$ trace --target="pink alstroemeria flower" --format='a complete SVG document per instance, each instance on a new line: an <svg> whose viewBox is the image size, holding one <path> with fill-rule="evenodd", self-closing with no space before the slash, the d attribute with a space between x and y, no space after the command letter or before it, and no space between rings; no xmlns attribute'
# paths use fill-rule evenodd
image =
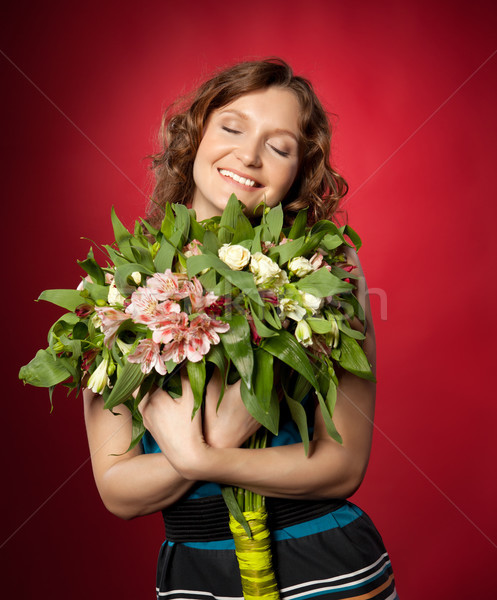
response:
<svg viewBox="0 0 497 600"><path fill-rule="evenodd" d="M204 295L204 289L202 285L199 280L195 277L193 277L191 282L186 282L191 285L189 285L189 297L191 302L192 308L193 313L199 312L210 306L219 298L214 293L210 292Z"/></svg>
<svg viewBox="0 0 497 600"><path fill-rule="evenodd" d="M200 248L202 244L199 240L195 239L192 240L192 241L183 247L183 253L188 257L202 254Z"/></svg>
<svg viewBox="0 0 497 600"><path fill-rule="evenodd" d="M116 337L118 329L123 322L130 319L130 315L111 307L99 307L95 307L95 311L98 315L101 321L101 328L104 334L104 343L108 348L112 347Z"/></svg>
<svg viewBox="0 0 497 600"><path fill-rule="evenodd" d="M180 313L181 309L180 305L176 302L169 300L164 301L158 304L158 305L152 321L148 323L149 329L153 330L162 329L170 324L171 320L171 315Z"/></svg>
<svg viewBox="0 0 497 600"><path fill-rule="evenodd" d="M158 300L179 300L188 296L188 291L183 284L183 279L169 269L168 269L163 273L156 273L147 280L147 288L154 297Z"/></svg>
<svg viewBox="0 0 497 600"><path fill-rule="evenodd" d="M147 325L150 323L155 321L158 304L158 300L148 288L140 287L131 295L131 302L125 309L127 314L130 315L135 323L141 323Z"/></svg>
<svg viewBox="0 0 497 600"><path fill-rule="evenodd" d="M162 329L158 329L153 332L153 341L158 344L164 343L163 356L164 361L171 360L178 364L183 361L186 356L186 346L188 342L190 332L189 327L188 315L183 312L178 313L170 313L167 323L163 323Z"/></svg>
<svg viewBox="0 0 497 600"><path fill-rule="evenodd" d="M134 352L127 357L128 361L132 363L138 363L143 373L148 374L154 368L161 375L165 375L167 372L164 362L160 354L160 346L151 339L145 339L140 341Z"/></svg>
<svg viewBox="0 0 497 600"><path fill-rule="evenodd" d="M207 314L203 313L191 321L190 325L191 329L195 332L195 336L203 339L205 338L209 343L209 348L207 353L210 348L210 344L217 345L220 341L218 333L224 333L228 331L230 327L228 323L211 318Z"/></svg>

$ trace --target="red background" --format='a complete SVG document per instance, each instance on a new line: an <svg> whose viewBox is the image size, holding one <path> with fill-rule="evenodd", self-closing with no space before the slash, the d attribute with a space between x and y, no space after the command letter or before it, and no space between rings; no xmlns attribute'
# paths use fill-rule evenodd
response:
<svg viewBox="0 0 497 600"><path fill-rule="evenodd" d="M124 523L106 512L98 497L91 474L80 400L57 393L52 415L46 391L21 386L16 373L44 343L47 329L60 313L55 307L32 302L44 288L75 286L81 273L74 260L86 256L90 238L104 244L111 239L110 209L113 204L127 225L143 212L150 183L145 156L152 150L162 108L217 66L252 57L280 55L313 81L328 110L336 114L335 162L352 187L347 207L351 224L362 234L365 246L361 255L373 295L379 350L379 379L375 437L369 472L355 500L373 516L391 555L402 600L493 597L497 547L495 449L497 408L494 387L496 321L494 247L497 147L496 140L497 18L492 1L451 2L379 0L375 2L277 1L172 3L143 1L94 3L12 3L3 11L1 34L3 189L2 297L3 315L2 501L1 564L4 572L0 586L5 598L154 598L155 559L164 533L159 515Z"/></svg>

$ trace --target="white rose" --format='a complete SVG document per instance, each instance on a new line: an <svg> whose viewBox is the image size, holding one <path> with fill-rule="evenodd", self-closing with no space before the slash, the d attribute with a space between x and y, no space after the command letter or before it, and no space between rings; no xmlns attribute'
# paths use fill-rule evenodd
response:
<svg viewBox="0 0 497 600"><path fill-rule="evenodd" d="M302 292L302 305L313 314L314 314L321 308L323 303L323 299L317 297L310 293Z"/></svg>
<svg viewBox="0 0 497 600"><path fill-rule="evenodd" d="M254 274L256 285L266 284L276 277L279 277L281 270L276 262L275 262L260 252L257 252L252 255L250 262L250 271Z"/></svg>
<svg viewBox="0 0 497 600"><path fill-rule="evenodd" d="M303 319L298 322L296 327L295 334L296 339L305 347L308 347L312 345L312 331L308 323Z"/></svg>
<svg viewBox="0 0 497 600"><path fill-rule="evenodd" d="M251 255L248 249L240 245L224 244L218 251L219 258L233 270L241 270L249 263Z"/></svg>
<svg viewBox="0 0 497 600"><path fill-rule="evenodd" d="M279 303L279 307L281 311L281 318L288 317L296 321L301 321L306 314L306 309L301 306L298 302L292 299L286 298L282 298Z"/></svg>
<svg viewBox="0 0 497 600"><path fill-rule="evenodd" d="M303 277L314 270L312 265L310 261L302 256L297 256L299 257L295 257L289 261L288 266L289 270L299 277Z"/></svg>

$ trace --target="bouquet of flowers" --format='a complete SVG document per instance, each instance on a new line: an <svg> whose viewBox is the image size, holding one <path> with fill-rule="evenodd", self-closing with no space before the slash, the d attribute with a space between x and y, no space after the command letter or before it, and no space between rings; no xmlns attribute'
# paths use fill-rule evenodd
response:
<svg viewBox="0 0 497 600"><path fill-rule="evenodd" d="M347 263L344 247L360 248L360 237L347 225L339 227L328 221L320 221L308 229L306 211L300 211L291 227L283 228L283 207L263 208L262 218L254 225L243 212L243 205L232 195L222 216L197 222L194 211L179 204L166 206L165 217L158 231L146 222L136 222L133 234L125 228L112 210L115 244L102 247L107 261L103 267L95 259L92 249L80 265L86 274L76 290L47 289L39 297L67 310L48 331L48 348L39 350L31 362L20 369L19 377L26 383L49 388L50 396L58 384L79 391L83 383L104 397L105 407L111 410L123 403L130 409L134 423L130 449L139 442L145 430L137 405L154 384L168 390L172 396L182 395L178 370L185 362L194 397L194 413L201 407L208 374L208 362L219 369L225 384L241 378L241 397L249 413L268 431L278 434L280 402L286 402L308 453L309 435L303 400L312 389L319 403L329 436L342 442L332 420L338 385L337 367L369 380L375 380L360 344L365 335L349 325L355 317L364 322L364 313L355 295L353 266ZM269 535L266 528L263 498L225 488L222 492L229 507L246 597L252 596L254 585L270 597L279 597L268 557L262 559L260 576L251 577L253 566L249 565L245 582L242 561L258 557L249 544L263 545L269 553ZM249 443L258 448L265 445L265 435L256 435ZM280 395L272 384L277 371Z"/></svg>

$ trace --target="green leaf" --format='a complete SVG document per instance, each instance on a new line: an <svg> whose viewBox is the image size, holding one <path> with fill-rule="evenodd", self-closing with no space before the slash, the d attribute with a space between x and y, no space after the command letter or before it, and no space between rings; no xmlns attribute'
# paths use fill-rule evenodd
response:
<svg viewBox="0 0 497 600"><path fill-rule="evenodd" d="M97 284L104 285L105 283L105 273L95 259L94 259L92 250L90 249L87 259L83 261L77 261L79 265Z"/></svg>
<svg viewBox="0 0 497 600"><path fill-rule="evenodd" d="M115 239L119 248L120 243L127 240L131 237L131 233L127 230L117 216L117 215L113 206L111 209L111 219L113 227Z"/></svg>
<svg viewBox="0 0 497 600"><path fill-rule="evenodd" d="M262 338L266 338L271 337L277 335L278 332L266 326L258 317L253 310L252 316L258 335Z"/></svg>
<svg viewBox="0 0 497 600"><path fill-rule="evenodd" d="M141 219L141 222L142 224L147 230L151 235L152 237L156 239L159 233L159 230L156 229L150 225L151 224L146 221L147 220Z"/></svg>
<svg viewBox="0 0 497 600"><path fill-rule="evenodd" d="M243 214L240 203L235 194L232 194L229 199L227 204L222 214L220 222L220 227L218 235L219 242L222 244L231 243L233 236L233 232L235 231L239 218L244 216Z"/></svg>
<svg viewBox="0 0 497 600"><path fill-rule="evenodd" d="M327 319L321 318L312 317L308 317L306 320L313 332L320 334L324 334L332 331L332 324Z"/></svg>
<svg viewBox="0 0 497 600"><path fill-rule="evenodd" d="M339 235L326 234L323 238L320 245L327 250L330 251L334 250L339 247L344 243L343 237Z"/></svg>
<svg viewBox="0 0 497 600"><path fill-rule="evenodd" d="M273 387L273 355L260 348L256 348L254 351L254 393L264 411L268 411L271 403L271 398Z"/></svg>
<svg viewBox="0 0 497 600"><path fill-rule="evenodd" d="M221 402L224 395L226 381L227 371L227 361L221 346L220 344L212 346L209 352L205 357L207 362L211 362L219 369L221 374L222 384L217 406L219 407L220 402Z"/></svg>
<svg viewBox="0 0 497 600"><path fill-rule="evenodd" d="M141 246L131 244L131 249L136 262L146 267L149 271L154 272L156 267L155 267L150 250Z"/></svg>
<svg viewBox="0 0 497 600"><path fill-rule="evenodd" d="M318 391L319 385L315 375L314 370L305 352L302 347L292 334L282 328L277 336L264 339L261 343L261 347L305 377L313 387Z"/></svg>
<svg viewBox="0 0 497 600"><path fill-rule="evenodd" d="M102 285L84 280L84 289L88 291L91 299L95 301L100 300L107 301L108 297L109 289L109 285Z"/></svg>
<svg viewBox="0 0 497 600"><path fill-rule="evenodd" d="M133 260L133 256L130 245L129 241L132 236L131 234L124 226L117 216L114 207L112 207L111 212L111 217L116 243L120 252L127 258L130 260Z"/></svg>
<svg viewBox="0 0 497 600"><path fill-rule="evenodd" d="M88 333L88 327L84 322L80 321L74 325L73 332L73 336L74 340L83 340L87 337Z"/></svg>
<svg viewBox="0 0 497 600"><path fill-rule="evenodd" d="M333 275L324 267L323 267L298 280L294 285L301 291L310 293L318 297L324 297L334 295L354 289L353 285L344 281Z"/></svg>
<svg viewBox="0 0 497 600"><path fill-rule="evenodd" d="M175 227L176 231L171 235L170 242L181 250L185 244L188 236L190 225L190 214L187 207L183 204L175 203L172 208L176 216L175 223Z"/></svg>
<svg viewBox="0 0 497 600"><path fill-rule="evenodd" d="M278 243L283 225L283 210L281 204L279 204L274 207L270 209L266 216L266 222L272 237L272 242Z"/></svg>
<svg viewBox="0 0 497 600"><path fill-rule="evenodd" d="M330 413L329 408L320 392L316 392L317 397L320 405L322 415L325 422L326 429L331 438L341 444L343 443L343 441L335 426Z"/></svg>
<svg viewBox="0 0 497 600"><path fill-rule="evenodd" d="M19 372L19 378L25 383L38 387L52 387L64 381L70 376L70 372L62 365L59 359L54 359L50 353L46 350L40 349L32 360L26 365L22 367Z"/></svg>
<svg viewBox="0 0 497 600"><path fill-rule="evenodd" d="M209 252L217 257L218 250L221 246L220 242L214 232L210 231L205 231L203 242L204 250L205 251Z"/></svg>
<svg viewBox="0 0 497 600"><path fill-rule="evenodd" d="M232 314L231 318L224 321L230 324L230 329L226 332L220 334L221 342L225 350L225 354L231 359L249 390L252 389L252 376L254 368L254 359L251 341L250 329L247 321L245 317L239 314Z"/></svg>
<svg viewBox="0 0 497 600"><path fill-rule="evenodd" d="M264 319L277 330L280 330L282 327L281 322L276 310L275 306L269 303L265 303L264 310Z"/></svg>
<svg viewBox="0 0 497 600"><path fill-rule="evenodd" d="M254 230L254 238L253 236L251 247L249 248L252 254L263 251L262 250L261 241L261 232L262 230L260 226L257 226Z"/></svg>
<svg viewBox="0 0 497 600"><path fill-rule="evenodd" d="M232 516L238 521L243 528L249 539L252 539L252 533L249 525L245 518L241 509L235 497L233 487L229 486L221 486L221 492L227 507Z"/></svg>
<svg viewBox="0 0 497 600"><path fill-rule="evenodd" d="M372 372L371 367L365 354L358 342L346 334L341 332L341 339L340 348L341 352L339 362L342 367L348 371L364 379L374 382L376 382L376 378Z"/></svg>
<svg viewBox="0 0 497 600"><path fill-rule="evenodd" d="M203 357L201 361L195 362L187 361L187 370L189 379L194 397L194 406L192 414L192 420L202 404L206 378L206 373L205 358Z"/></svg>
<svg viewBox="0 0 497 600"><path fill-rule="evenodd" d="M152 271L137 263L128 263L117 268L115 272L115 280L116 286L120 293L125 297L131 294L137 287L128 283L127 278L134 272L138 272L144 275L153 275Z"/></svg>
<svg viewBox="0 0 497 600"><path fill-rule="evenodd" d="M214 269L209 269L206 273L202 274L199 278L199 280L203 287L208 291L213 291L216 286L216 273Z"/></svg>
<svg viewBox="0 0 497 600"><path fill-rule="evenodd" d="M328 379L328 389L326 395L326 403L329 409L331 417L333 415L336 404L337 398L337 387L332 379Z"/></svg>
<svg viewBox="0 0 497 600"><path fill-rule="evenodd" d="M235 229L231 243L234 244L239 244L242 242L247 242L243 244L246 248L250 250L255 233L252 225L250 221L246 215L242 211L236 223Z"/></svg>
<svg viewBox="0 0 497 600"><path fill-rule="evenodd" d="M113 247L108 245L103 245L108 254L110 259L116 267L126 264L130 262L133 262L133 258L130 259L126 258L116 251Z"/></svg>
<svg viewBox="0 0 497 600"><path fill-rule="evenodd" d="M213 254L206 253L201 255L192 256L187 259L187 265L188 277L190 278L206 268L212 268L233 285L239 288L247 296L253 301L262 306L263 302L255 284L253 274L247 271L235 271L230 269L223 261Z"/></svg>
<svg viewBox="0 0 497 600"><path fill-rule="evenodd" d="M357 251L359 250L362 245L361 237L357 233L357 232L348 224L340 228L340 232L344 235L348 236Z"/></svg>
<svg viewBox="0 0 497 600"><path fill-rule="evenodd" d="M269 249L268 254L269 257L274 260L278 257L278 263L280 267L290 260L294 257L301 254L301 250L304 246L305 241L304 237L300 237L302 238L295 239L282 245L278 245Z"/></svg>
<svg viewBox="0 0 497 600"><path fill-rule="evenodd" d="M161 225L161 231L166 239L170 238L174 230L175 220L174 214L170 203L168 201L165 206L165 213L164 218Z"/></svg>
<svg viewBox="0 0 497 600"><path fill-rule="evenodd" d="M141 370L140 364L136 363L132 363L126 360L125 364L117 381L105 403L103 408L111 409L129 398L134 391L138 388L146 376Z"/></svg>
<svg viewBox="0 0 497 600"><path fill-rule="evenodd" d="M38 298L38 300L43 300L49 302L66 309L66 310L73 311L81 304L85 302L85 299L81 296L81 292L79 290L67 289L52 289L43 291Z"/></svg>
<svg viewBox="0 0 497 600"><path fill-rule="evenodd" d="M351 337L357 340L364 340L366 336L365 336L363 332L354 329L350 327L350 326L343 316L339 312L336 316L336 320L338 325L339 330Z"/></svg>
<svg viewBox="0 0 497 600"><path fill-rule="evenodd" d="M303 443L306 456L308 455L309 447L309 432L306 412L302 404L289 396L285 390L285 398L293 420L297 426Z"/></svg>
<svg viewBox="0 0 497 600"><path fill-rule="evenodd" d="M195 239L202 243L203 242L203 238L205 234L205 229L199 224L194 215L194 211L191 209L189 210L190 220L190 233L189 235L191 240Z"/></svg>
<svg viewBox="0 0 497 600"><path fill-rule="evenodd" d="M294 240L304 235L307 222L307 208L299 211L289 232L287 237L292 240Z"/></svg>
<svg viewBox="0 0 497 600"><path fill-rule="evenodd" d="M172 267L174 256L176 251L175 247L170 244L164 237L161 241L160 247L155 257L154 261L155 269L160 273L164 273L167 269L171 269Z"/></svg>
<svg viewBox="0 0 497 600"><path fill-rule="evenodd" d="M265 427L275 435L279 434L278 433L279 418L280 408L274 387L271 392L271 398L269 407L266 410L262 405L255 393L248 389L243 379L240 386L241 398L247 410L255 420Z"/></svg>

